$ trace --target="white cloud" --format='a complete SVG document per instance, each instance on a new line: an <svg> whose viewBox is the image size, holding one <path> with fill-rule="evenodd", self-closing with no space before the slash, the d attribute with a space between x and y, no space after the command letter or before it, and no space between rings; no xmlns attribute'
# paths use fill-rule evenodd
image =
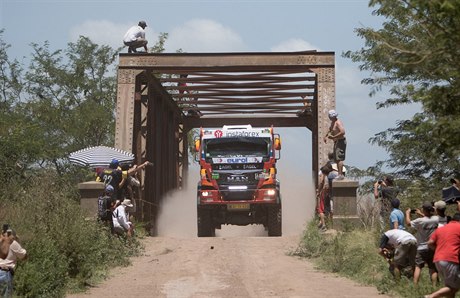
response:
<svg viewBox="0 0 460 298"><path fill-rule="evenodd" d="M234 31L232 29L212 20L202 19L193 19L180 26L173 29L169 34L169 36L165 46L168 52L174 52L179 49L189 52L227 52L244 51L246 48L240 36Z"/></svg>
<svg viewBox="0 0 460 298"><path fill-rule="evenodd" d="M315 50L319 51L321 50L317 47L313 45L308 42L298 38L293 38L288 40L284 41L277 45L273 46L270 50L273 52L285 52L302 51Z"/></svg>
<svg viewBox="0 0 460 298"><path fill-rule="evenodd" d="M115 23L105 20L88 20L71 28L70 33L70 40L74 42L81 36L85 36L91 39L91 41L99 45L107 45L116 48L123 46L123 36L130 27L137 24L137 22L127 23ZM157 41L157 35L150 27L146 27L146 38L149 42L149 46L152 46Z"/></svg>

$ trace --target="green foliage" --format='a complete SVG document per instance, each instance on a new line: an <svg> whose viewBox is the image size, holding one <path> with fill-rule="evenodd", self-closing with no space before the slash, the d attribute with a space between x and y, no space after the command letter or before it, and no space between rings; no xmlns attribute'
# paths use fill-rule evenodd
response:
<svg viewBox="0 0 460 298"><path fill-rule="evenodd" d="M68 169L65 157L71 152L92 145L112 144L114 135L114 111L116 99L116 88L115 65L118 52L106 46L98 46L85 37L80 37L77 42L68 44L68 49L51 51L48 41L41 45L33 44L30 65L26 69L15 60L8 59L7 51L10 46L3 41L2 36L3 31L0 31L0 102L0 181L4 183L13 178L23 176L25 172L38 166L44 168L53 168L62 174Z"/></svg>
<svg viewBox="0 0 460 298"><path fill-rule="evenodd" d="M423 186L425 190L438 187L460 167L460 135L456 132L460 130L460 92L460 47L460 2L455 0L437 0L433 1L415 0L372 0L369 5L376 8L373 14L386 18L381 29L363 28L356 29L357 34L366 41L364 48L355 52L345 52L344 56L361 63L360 69L370 71L373 75L362 82L373 87L371 96L385 87L390 87L390 98L377 104L378 108L415 103L420 104L422 112L414 115L412 119L399 121L396 127L380 133L372 138L371 142L385 148L390 154L390 159L384 162L389 168L394 168L399 176L413 179L430 178Z"/></svg>
<svg viewBox="0 0 460 298"><path fill-rule="evenodd" d="M19 190L14 186L8 186L0 191L0 216L4 222L8 222L18 233L22 245L28 250L29 258L19 264L15 277L17 295L28 297L61 297L69 287L77 289L93 284L103 278L108 268L120 265L127 265L128 257L138 254L141 248L139 243L135 240L127 242L123 239L111 236L108 228L103 226L94 219L85 219L76 200L74 186L58 176L43 171L37 175L31 176L28 181L27 186Z"/></svg>

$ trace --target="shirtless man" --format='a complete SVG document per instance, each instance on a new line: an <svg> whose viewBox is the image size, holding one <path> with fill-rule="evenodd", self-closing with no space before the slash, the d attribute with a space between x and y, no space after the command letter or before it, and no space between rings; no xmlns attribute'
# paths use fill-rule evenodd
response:
<svg viewBox="0 0 460 298"><path fill-rule="evenodd" d="M343 161L345 160L346 146L345 129L341 120L338 119L338 114L335 110L331 110L327 113L331 122L328 133L324 137L324 142L327 143L327 140L330 139L334 141L334 146L333 151L334 155L334 159L337 164L338 170L338 175L337 180L344 180L343 169Z"/></svg>

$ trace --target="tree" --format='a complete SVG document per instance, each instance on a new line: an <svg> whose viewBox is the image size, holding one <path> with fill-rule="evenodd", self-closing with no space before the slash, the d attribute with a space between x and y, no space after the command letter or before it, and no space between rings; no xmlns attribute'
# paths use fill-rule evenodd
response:
<svg viewBox="0 0 460 298"><path fill-rule="evenodd" d="M429 178L430 183L427 187L440 183L460 168L460 106L460 9L460 2L455 0L371 0L369 5L376 8L372 14L386 18L381 29L363 28L356 29L357 34L365 40L365 46L361 50L345 52L344 56L361 63L360 69L370 71L371 76L362 82L372 86L371 96L385 87L389 87L391 97L377 104L377 108L416 103L421 105L421 112L408 119L398 122L397 126L377 134L369 141L383 147L389 152L391 158L384 163L394 169L397 174L408 179Z"/></svg>
<svg viewBox="0 0 460 298"><path fill-rule="evenodd" d="M98 46L85 37L80 37L77 42L68 44L68 48L64 50L50 51L47 41L42 45L34 44L31 64L25 76L28 99L21 107L23 115L40 128L42 132L35 137L41 148L42 156L41 164L52 163L59 171L64 157L73 151L92 145L112 145L114 136L114 110L116 99L116 81L114 67L118 52L107 46Z"/></svg>

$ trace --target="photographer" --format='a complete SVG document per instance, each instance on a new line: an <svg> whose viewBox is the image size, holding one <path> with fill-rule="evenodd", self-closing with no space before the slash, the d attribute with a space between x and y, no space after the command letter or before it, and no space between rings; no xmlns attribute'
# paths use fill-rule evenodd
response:
<svg viewBox="0 0 460 298"><path fill-rule="evenodd" d="M406 231L398 229L392 229L385 232L382 236L380 240L380 244L378 253L388 261L389 257L388 252L394 249L394 257L392 263L394 270L394 276L397 281L399 281L401 276L401 270L407 266L410 266L410 274L412 275L414 268L415 259L417 243L416 238L410 233Z"/></svg>
<svg viewBox="0 0 460 298"><path fill-rule="evenodd" d="M414 284L417 284L419 280L421 271L425 264L428 266L430 277L433 285L436 285L437 279L437 271L433 262L434 251L429 249L428 244L430 237L437 228L439 220L438 216L433 216L434 208L430 202L424 202L422 206L422 212L418 209L416 209L416 213L423 216L411 221L411 210L410 208L406 210L406 225L413 227L416 231L417 244L416 267L414 273Z"/></svg>
<svg viewBox="0 0 460 298"><path fill-rule="evenodd" d="M375 199L379 201L380 217L382 228L385 228L385 221L389 216L392 210L391 201L397 197L398 191L393 184L393 178L390 176L385 176L384 178L374 183L374 195Z"/></svg>
<svg viewBox="0 0 460 298"><path fill-rule="evenodd" d="M17 241L18 239L14 230L11 229L8 224L4 224L2 229L2 233L0 237L0 245L4 251L2 253L8 252L6 254L0 255L0 295L3 297L13 297L13 278L14 272L16 265L17 259L25 259L27 255L26 252ZM7 250L4 249L7 247Z"/></svg>

